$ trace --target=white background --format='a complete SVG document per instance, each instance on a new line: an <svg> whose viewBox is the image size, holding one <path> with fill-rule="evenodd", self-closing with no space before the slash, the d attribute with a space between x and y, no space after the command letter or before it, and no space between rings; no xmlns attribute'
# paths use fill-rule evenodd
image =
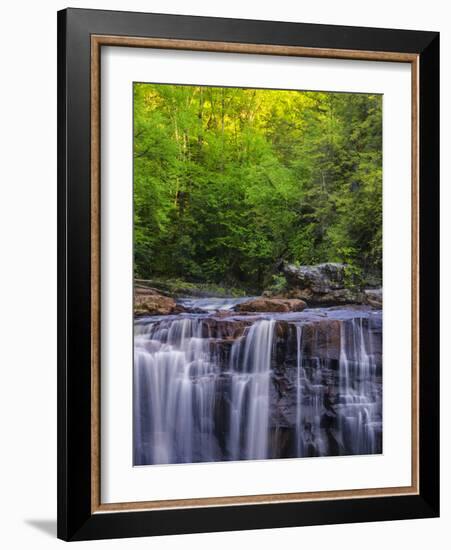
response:
<svg viewBox="0 0 451 550"><path fill-rule="evenodd" d="M102 186L101 269L102 273L101 386L101 502L106 503L329 490L408 486L411 481L411 333L410 243L411 231L410 205L411 197L411 68L408 64L347 60L333 60L202 52L181 52L112 47L102 52L102 123ZM383 380L383 454L375 456L330 457L322 459L243 461L202 464L166 465L132 468L132 310L133 219L132 200L132 99L133 81L149 81L260 87L383 93L383 99L384 289Z"/></svg>
<svg viewBox="0 0 451 550"><path fill-rule="evenodd" d="M2 6L2 85L0 89L1 159L0 235L2 240L0 358L2 377L0 400L1 436L0 493L1 543L4 548L51 548L65 544L55 539L56 491L56 10L67 6L62 2L48 0L45 4L28 1ZM115 1L79 2L72 0L71 6L266 19L320 23L437 30L442 32L442 245L442 394L442 519L243 532L84 543L82 547L143 548L152 544L153 549L228 549L254 546L260 548L289 547L296 548L377 549L402 545L411 549L442 548L449 543L451 512L450 490L451 436L450 424L451 410L448 342L451 326L449 317L451 268L450 159L451 140L449 99L451 95L450 66L450 21L445 2L439 0L400 2L380 0L376 4L357 0L325 0L313 2L229 0L225 3L196 0Z"/></svg>

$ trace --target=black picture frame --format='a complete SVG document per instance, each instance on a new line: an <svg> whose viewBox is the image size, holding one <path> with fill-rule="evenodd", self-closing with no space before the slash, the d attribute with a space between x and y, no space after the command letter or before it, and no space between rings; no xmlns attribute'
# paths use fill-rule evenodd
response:
<svg viewBox="0 0 451 550"><path fill-rule="evenodd" d="M65 540L80 540L283 527L309 525L437 517L439 513L439 112L439 33L429 32L154 14L77 9L58 11L58 537ZM93 513L91 505L91 382L92 335L91 330L91 95L91 35L104 35L288 46L342 50L409 53L418 55L419 64L419 213L419 467L419 494L411 495L194 508Z"/></svg>

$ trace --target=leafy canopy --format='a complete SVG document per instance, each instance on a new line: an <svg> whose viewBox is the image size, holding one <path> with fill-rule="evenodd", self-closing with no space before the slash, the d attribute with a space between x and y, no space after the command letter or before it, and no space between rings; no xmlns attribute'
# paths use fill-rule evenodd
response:
<svg viewBox="0 0 451 550"><path fill-rule="evenodd" d="M208 282L258 291L270 283L280 260L308 264L330 261L346 262L357 272L380 278L382 265L382 97L378 95L144 84L138 83L134 85L134 190L135 276L139 278L167 277L196 282Z"/></svg>

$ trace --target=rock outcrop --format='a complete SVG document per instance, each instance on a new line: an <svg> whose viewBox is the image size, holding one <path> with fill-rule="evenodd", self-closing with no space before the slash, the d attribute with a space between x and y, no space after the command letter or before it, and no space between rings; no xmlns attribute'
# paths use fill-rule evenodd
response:
<svg viewBox="0 0 451 550"><path fill-rule="evenodd" d="M310 306L329 306L355 304L366 304L376 308L382 307L382 289L369 289L363 291L356 286L351 288L346 264L337 263L324 263L310 266L297 266L290 264L282 264L281 270L285 276L289 288L284 295L288 297L304 300Z"/></svg>
<svg viewBox="0 0 451 550"><path fill-rule="evenodd" d="M325 263L311 266L297 266L290 264L283 264L282 270L290 286L296 287L300 289L309 289L313 292L318 293L329 293L335 290L340 290L345 288L346 265L338 263Z"/></svg>
<svg viewBox="0 0 451 550"><path fill-rule="evenodd" d="M168 296L166 296L160 293L155 289L146 287L139 287L135 287L134 306L134 311L135 315L166 315L176 313L180 313L182 310L180 305L177 305L174 299Z"/></svg>

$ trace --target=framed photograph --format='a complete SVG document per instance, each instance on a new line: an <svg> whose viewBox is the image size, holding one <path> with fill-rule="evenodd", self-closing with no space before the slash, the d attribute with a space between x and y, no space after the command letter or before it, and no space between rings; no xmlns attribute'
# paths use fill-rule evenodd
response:
<svg viewBox="0 0 451 550"><path fill-rule="evenodd" d="M58 376L58 537L76 540L431 517L439 515L438 207L439 191L439 34L431 32L69 9L58 12L59 365Z"/></svg>

